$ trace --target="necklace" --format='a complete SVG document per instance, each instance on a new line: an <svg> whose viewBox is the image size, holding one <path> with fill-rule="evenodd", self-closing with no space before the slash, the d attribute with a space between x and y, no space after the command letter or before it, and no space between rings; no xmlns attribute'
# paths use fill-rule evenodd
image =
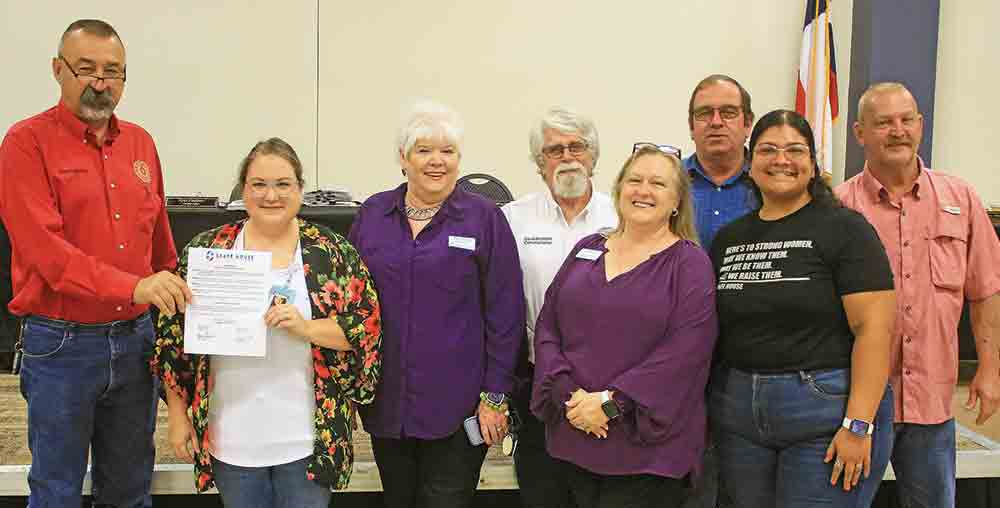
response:
<svg viewBox="0 0 1000 508"><path fill-rule="evenodd" d="M427 208L418 208L407 204L405 207L405 213L408 219L416 221L427 221L433 218L436 213L440 210L441 206L440 204L436 206Z"/></svg>

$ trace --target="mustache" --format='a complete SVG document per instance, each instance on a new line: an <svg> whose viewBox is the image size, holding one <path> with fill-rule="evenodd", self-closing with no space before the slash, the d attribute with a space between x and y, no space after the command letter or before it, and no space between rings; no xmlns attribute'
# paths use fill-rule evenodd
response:
<svg viewBox="0 0 1000 508"><path fill-rule="evenodd" d="M557 175L564 172L571 171L582 171L586 168L579 162L568 162L566 163L561 163L556 167L555 172Z"/></svg>
<svg viewBox="0 0 1000 508"><path fill-rule="evenodd" d="M87 107L97 110L106 110L114 108L114 99L109 88L101 93L88 85L84 90L81 96L81 104Z"/></svg>

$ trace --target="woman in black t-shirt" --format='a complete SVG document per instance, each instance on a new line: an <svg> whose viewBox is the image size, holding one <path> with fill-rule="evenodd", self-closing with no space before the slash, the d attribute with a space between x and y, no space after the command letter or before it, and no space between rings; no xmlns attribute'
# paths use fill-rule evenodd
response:
<svg viewBox="0 0 1000 508"><path fill-rule="evenodd" d="M862 216L839 205L817 167L813 134L806 120L793 111L777 110L763 116L754 127L750 140L752 188L759 208L722 229L711 247L712 260L718 277L717 300L720 328L718 351L720 365L712 381L710 416L721 468L720 495L734 507L804 506L869 506L888 463L892 440L893 400L887 384L891 330L895 310L892 273L877 234Z"/></svg>

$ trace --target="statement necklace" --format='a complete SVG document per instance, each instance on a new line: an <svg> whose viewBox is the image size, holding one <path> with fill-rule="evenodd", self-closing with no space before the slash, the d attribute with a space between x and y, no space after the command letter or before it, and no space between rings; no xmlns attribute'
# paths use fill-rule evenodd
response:
<svg viewBox="0 0 1000 508"><path fill-rule="evenodd" d="M426 208L419 208L411 206L408 203L405 207L405 213L408 219L416 221L427 221L433 218L436 213L440 210L442 205Z"/></svg>

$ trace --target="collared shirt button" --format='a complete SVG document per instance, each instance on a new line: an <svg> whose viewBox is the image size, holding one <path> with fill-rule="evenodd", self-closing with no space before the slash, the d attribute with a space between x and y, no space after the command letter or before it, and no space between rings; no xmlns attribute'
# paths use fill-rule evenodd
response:
<svg viewBox="0 0 1000 508"><path fill-rule="evenodd" d="M115 189L116 188L116 184L114 183L110 183L110 187L111 189Z"/></svg>
<svg viewBox="0 0 1000 508"><path fill-rule="evenodd" d="M716 186L716 190L719 192L722 192L722 188L723 187L719 186L717 188Z"/></svg>
<svg viewBox="0 0 1000 508"><path fill-rule="evenodd" d="M121 312L123 309L123 307L121 306L117 306L115 309L116 311Z"/></svg>
<svg viewBox="0 0 1000 508"><path fill-rule="evenodd" d="M910 278L910 274L909 273L905 273L907 274L904 274L904 278L908 279Z"/></svg>
<svg viewBox="0 0 1000 508"><path fill-rule="evenodd" d="M115 220L120 220L121 216L119 213L114 213L113 217L114 217Z"/></svg>
<svg viewBox="0 0 1000 508"><path fill-rule="evenodd" d="M118 248L120 249L118 250L123 250L125 248L125 244L124 243L120 243L122 244L119 244Z"/></svg>
<svg viewBox="0 0 1000 508"><path fill-rule="evenodd" d="M903 242L903 246L906 247L908 247L910 242L907 240Z"/></svg>
<svg viewBox="0 0 1000 508"><path fill-rule="evenodd" d="M715 210L713 214L717 216L720 215L720 211L719 210Z"/></svg>
<svg viewBox="0 0 1000 508"><path fill-rule="evenodd" d="M905 369L905 375L910 375L911 373L912 372L908 369Z"/></svg>
<svg viewBox="0 0 1000 508"><path fill-rule="evenodd" d="M104 154L104 159L106 160L108 159L108 155L106 154Z"/></svg>
<svg viewBox="0 0 1000 508"><path fill-rule="evenodd" d="M903 336L904 342L906 343L910 343L912 340L912 338L908 336Z"/></svg>
<svg viewBox="0 0 1000 508"><path fill-rule="evenodd" d="M908 312L911 310L911 305L906 305L904 308L905 311Z"/></svg>

